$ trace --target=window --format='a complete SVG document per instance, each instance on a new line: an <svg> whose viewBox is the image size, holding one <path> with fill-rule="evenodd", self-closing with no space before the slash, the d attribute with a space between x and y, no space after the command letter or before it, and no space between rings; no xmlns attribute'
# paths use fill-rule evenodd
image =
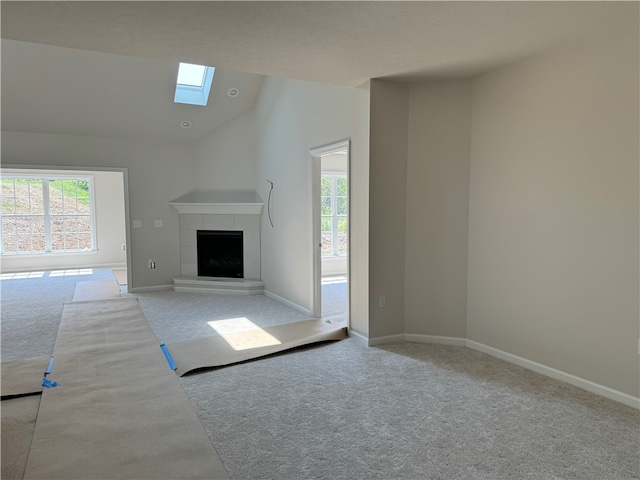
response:
<svg viewBox="0 0 640 480"><path fill-rule="evenodd" d="M322 247L322 255L328 255L343 256L348 254L348 183L346 175L338 174L329 175L323 174L321 177L321 225Z"/></svg>
<svg viewBox="0 0 640 480"><path fill-rule="evenodd" d="M179 64L174 101L176 103L180 103L193 105L206 106L213 79L215 68L213 67L184 63Z"/></svg>
<svg viewBox="0 0 640 480"><path fill-rule="evenodd" d="M95 250L95 243L93 207L93 179L89 177L47 177L3 175L1 180L2 194L2 218L0 232L2 255L87 252Z"/></svg>

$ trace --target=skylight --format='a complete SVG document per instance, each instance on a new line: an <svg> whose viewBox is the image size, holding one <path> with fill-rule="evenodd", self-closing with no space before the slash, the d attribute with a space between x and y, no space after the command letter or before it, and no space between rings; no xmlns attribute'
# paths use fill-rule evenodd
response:
<svg viewBox="0 0 640 480"><path fill-rule="evenodd" d="M206 68L205 66L185 63L180 63L179 66L178 73L177 84L182 85L201 87L203 86Z"/></svg>
<svg viewBox="0 0 640 480"><path fill-rule="evenodd" d="M215 70L214 67L184 63L179 64L174 102L193 105L206 106Z"/></svg>

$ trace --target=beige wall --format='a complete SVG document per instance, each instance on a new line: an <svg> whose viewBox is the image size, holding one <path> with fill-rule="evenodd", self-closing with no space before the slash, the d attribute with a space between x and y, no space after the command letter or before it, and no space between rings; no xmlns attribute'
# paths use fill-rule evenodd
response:
<svg viewBox="0 0 640 480"><path fill-rule="evenodd" d="M405 333L454 337L466 337L467 269L467 248L471 122L471 81L462 81L438 82L415 85L410 88L409 101L409 128L406 200L407 220L406 224Z"/></svg>
<svg viewBox="0 0 640 480"><path fill-rule="evenodd" d="M473 88L469 240L468 335L470 339L638 397L639 280L638 109L638 33L568 47L522 61L474 80Z"/></svg>
<svg viewBox="0 0 640 480"><path fill-rule="evenodd" d="M93 177L93 186L95 218L96 251L91 253L69 254L14 256L3 256L2 261L2 272L28 271L45 269L70 268L124 267L126 263L126 252L122 250L121 246L126 243L123 177L121 172L80 171L74 170L54 171L34 169L24 170L14 170L3 168L2 174L19 174L27 172L31 175L63 174L72 175L84 175Z"/></svg>
<svg viewBox="0 0 640 480"><path fill-rule="evenodd" d="M369 273L369 304L370 308L369 333L371 337L382 337L404 333L405 299L405 233L408 135L409 89L404 85L374 79L371 83L370 116L370 184L369 207L369 254L370 258ZM380 297L385 297L386 304L384 308L379 307Z"/></svg>
<svg viewBox="0 0 640 480"><path fill-rule="evenodd" d="M369 204L370 183L369 179L370 123L370 82L366 82L353 90L350 107L351 117L351 148L349 161L350 201L350 244L349 267L350 321L351 329L364 336L369 336Z"/></svg>
<svg viewBox="0 0 640 480"><path fill-rule="evenodd" d="M128 171L131 220L142 220L142 229L130 229L131 237L130 251L132 259L131 267L133 278L130 287L134 289L167 285L172 285L172 277L178 275L180 270L180 256L178 214L174 208L168 206L168 202L189 192L193 187L193 160L192 151L186 147L104 138L27 133L2 132L2 161L7 164L28 165L85 167L126 167ZM147 268L147 259L154 259L157 267L154 271ZM163 228L154 228L155 219L163 221Z"/></svg>

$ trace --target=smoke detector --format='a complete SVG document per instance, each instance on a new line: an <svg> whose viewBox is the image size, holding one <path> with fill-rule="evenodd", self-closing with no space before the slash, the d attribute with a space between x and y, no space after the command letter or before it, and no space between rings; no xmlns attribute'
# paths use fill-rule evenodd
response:
<svg viewBox="0 0 640 480"><path fill-rule="evenodd" d="M232 98L234 98L238 96L239 94L239 90L236 88L231 88L227 91L227 95Z"/></svg>
<svg viewBox="0 0 640 480"><path fill-rule="evenodd" d="M189 121L184 120L186 121L180 121L180 126L185 129L187 129L191 127L192 125L193 124Z"/></svg>

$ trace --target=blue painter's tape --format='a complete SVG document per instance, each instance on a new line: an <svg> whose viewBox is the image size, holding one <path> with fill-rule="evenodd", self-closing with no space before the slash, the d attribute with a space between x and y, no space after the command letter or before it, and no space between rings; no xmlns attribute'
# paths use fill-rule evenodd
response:
<svg viewBox="0 0 640 480"><path fill-rule="evenodd" d="M57 382L50 380L46 378L43 378L42 382L42 386L46 388L53 388L58 386Z"/></svg>
<svg viewBox="0 0 640 480"><path fill-rule="evenodd" d="M52 355L49 360L49 362L46 370L44 373L45 378L47 375L51 373L53 366L54 360L54 356Z"/></svg>
<svg viewBox="0 0 640 480"><path fill-rule="evenodd" d="M163 352L171 370L176 370L177 367L168 349L164 343L160 345L160 347Z"/></svg>

